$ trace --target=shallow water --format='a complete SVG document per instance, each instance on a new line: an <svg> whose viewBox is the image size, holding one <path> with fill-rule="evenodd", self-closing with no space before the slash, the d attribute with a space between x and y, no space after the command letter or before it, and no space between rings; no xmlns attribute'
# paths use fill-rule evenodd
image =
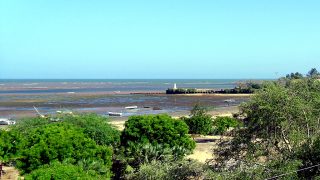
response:
<svg viewBox="0 0 320 180"><path fill-rule="evenodd" d="M192 106L198 103L210 107L222 107L230 105L238 105L249 98L243 97L231 97L236 101L230 104L226 104L223 100L230 99L230 97L206 96L181 96L161 94L131 94L128 92L153 92L151 91L163 92L168 88L172 87L175 82L179 87L192 88L208 88L212 89L227 88L232 88L236 86L237 82L245 80L0 80L0 116L14 116L26 114L35 114L33 106L36 106L42 113L47 114L55 113L58 110L68 109L73 111L88 112L95 112L101 114L105 114L109 111L119 112L123 112L125 116L140 114L149 114L166 113L190 110ZM133 111L126 111L125 106L139 106L139 110ZM153 107L161 110L152 110ZM142 108L147 106L151 108Z"/></svg>

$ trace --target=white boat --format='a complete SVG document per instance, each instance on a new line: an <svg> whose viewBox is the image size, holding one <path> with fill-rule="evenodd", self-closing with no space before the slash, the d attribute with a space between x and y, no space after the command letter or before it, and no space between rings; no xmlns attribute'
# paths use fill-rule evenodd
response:
<svg viewBox="0 0 320 180"><path fill-rule="evenodd" d="M125 107L125 109L137 109L139 107L137 106L129 106Z"/></svg>
<svg viewBox="0 0 320 180"><path fill-rule="evenodd" d="M6 118L0 118L0 125L13 125L17 122L8 119Z"/></svg>
<svg viewBox="0 0 320 180"><path fill-rule="evenodd" d="M56 113L59 114L67 114L71 115L74 113L72 111L66 110L57 110Z"/></svg>
<svg viewBox="0 0 320 180"><path fill-rule="evenodd" d="M234 103L236 101L233 99L227 99L223 101L226 103Z"/></svg>
<svg viewBox="0 0 320 180"><path fill-rule="evenodd" d="M122 116L123 113L113 112L108 112L108 115L111 116Z"/></svg>

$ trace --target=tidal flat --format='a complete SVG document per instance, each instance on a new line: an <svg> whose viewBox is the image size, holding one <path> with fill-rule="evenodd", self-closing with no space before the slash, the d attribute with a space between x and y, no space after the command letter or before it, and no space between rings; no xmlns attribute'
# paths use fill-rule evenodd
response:
<svg viewBox="0 0 320 180"><path fill-rule="evenodd" d="M35 116L36 113L33 107L37 107L39 111L45 114L52 114L59 110L68 110L78 112L92 112L104 115L109 111L122 112L125 116L147 114L158 114L162 113L175 114L184 114L190 110L195 104L200 104L209 107L210 109L227 107L232 106L237 106L251 97L246 95L238 95L222 94L216 95L212 94L196 95L178 95L156 94L139 94L121 93L121 94L106 92L100 92L98 93L64 93L20 94L0 94L0 117L18 118L24 116ZM138 109L134 110L126 110L125 106L138 106ZM225 103L226 99L234 99L235 101L231 103Z"/></svg>

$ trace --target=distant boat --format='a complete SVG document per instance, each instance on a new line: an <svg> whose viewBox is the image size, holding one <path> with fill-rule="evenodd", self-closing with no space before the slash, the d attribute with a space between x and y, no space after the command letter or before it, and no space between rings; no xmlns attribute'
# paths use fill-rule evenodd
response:
<svg viewBox="0 0 320 180"><path fill-rule="evenodd" d="M129 106L125 107L125 109L137 109L139 107L137 106Z"/></svg>
<svg viewBox="0 0 320 180"><path fill-rule="evenodd" d="M0 118L0 125L13 125L17 122L8 119L6 118Z"/></svg>
<svg viewBox="0 0 320 180"><path fill-rule="evenodd" d="M108 112L108 115L111 116L116 116L120 117L124 114L123 113L113 112Z"/></svg>
<svg viewBox="0 0 320 180"><path fill-rule="evenodd" d="M59 114L67 114L71 115L74 113L72 111L68 110L57 110L56 113Z"/></svg>
<svg viewBox="0 0 320 180"><path fill-rule="evenodd" d="M233 99L227 99L223 101L226 103L234 103L236 101Z"/></svg>

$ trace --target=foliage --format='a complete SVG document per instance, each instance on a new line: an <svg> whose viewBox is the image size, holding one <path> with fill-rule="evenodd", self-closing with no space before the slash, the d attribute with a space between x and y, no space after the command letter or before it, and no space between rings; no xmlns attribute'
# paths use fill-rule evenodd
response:
<svg viewBox="0 0 320 180"><path fill-rule="evenodd" d="M181 119L188 125L189 129L189 133L194 134L201 134L206 135L210 133L212 129L212 120L211 115L207 114L207 112L206 108L200 106L199 104L195 105L191 111L191 116L192 117L188 118L185 117Z"/></svg>
<svg viewBox="0 0 320 180"><path fill-rule="evenodd" d="M190 150L187 149L181 146L174 146L170 148L169 147L165 147L161 144L158 144L154 145L147 143L149 144L138 144L136 147L136 151L130 152L131 154L132 159L129 159L129 161L137 163L137 164L148 163L154 160L161 161L175 161L180 159L185 156L185 155L190 153Z"/></svg>
<svg viewBox="0 0 320 180"><path fill-rule="evenodd" d="M85 171L79 166L77 166L69 164L65 164L57 162L55 162L48 165L41 166L39 169L32 171L29 175L28 173L25 177L26 180L40 180L44 179L57 180L64 179L73 180L82 179L89 180L102 179L102 177L96 174L91 172L89 173Z"/></svg>
<svg viewBox="0 0 320 180"><path fill-rule="evenodd" d="M286 78L291 80L294 79L302 79L303 77L303 75L301 73L297 72L295 73L288 74L287 73Z"/></svg>
<svg viewBox="0 0 320 180"><path fill-rule="evenodd" d="M307 80L302 80L291 83L289 87L284 87L275 83L268 84L266 88L261 91L248 102L241 107L242 112L246 115L246 118L248 133L265 139L276 146L277 149L283 153L284 151L289 152L293 151L306 139L319 132L318 125L318 118L320 114L319 108L320 102L320 81L309 79Z"/></svg>
<svg viewBox="0 0 320 180"><path fill-rule="evenodd" d="M176 89L168 89L166 90L166 94L192 94L197 92L197 90L193 88L180 88Z"/></svg>
<svg viewBox="0 0 320 180"><path fill-rule="evenodd" d="M229 170L234 174L240 171L239 179L263 179L289 172L294 172L283 178L294 179L298 179L298 173L294 173L299 169L320 161L317 158L317 144L315 140L319 133L320 99L320 82L312 78L291 79L289 83L283 84L280 82L271 82L264 84L264 88L258 91L248 102L241 105L241 115L245 117L244 122L245 127L237 131L237 135L229 142L221 142L215 152L218 158L216 159L214 168L219 170L224 169ZM257 163L263 158L262 165L256 166ZM299 178L304 177L309 178L310 176L301 175L301 172ZM255 174L261 174L261 176L252 176ZM313 175L317 176L318 172Z"/></svg>
<svg viewBox="0 0 320 180"><path fill-rule="evenodd" d="M88 138L83 134L81 130L74 127L68 124L62 123L53 123L51 124L45 125L37 128L31 129L29 133L25 136L23 141L24 149L20 149L22 158L17 161L17 167L25 172L29 172L38 168L43 165L48 164L53 161L61 161L59 162L67 161L74 164L83 159L91 159L102 160L104 165L106 165L107 171L111 168L111 161L112 151L109 147L103 146L98 146L93 140Z"/></svg>
<svg viewBox="0 0 320 180"><path fill-rule="evenodd" d="M263 88L263 84L261 83L249 82L245 82L247 83L240 83L239 86L236 87L232 89L222 89L218 91L215 91L215 93L230 94L240 94L238 93L245 94L250 94L254 93L258 90Z"/></svg>
<svg viewBox="0 0 320 180"><path fill-rule="evenodd" d="M80 114L82 115L68 116L65 115L59 119L63 121L74 125L83 129L83 132L96 142L99 145L112 145L117 146L120 142L120 132L109 124L107 118L100 116L96 114Z"/></svg>
<svg viewBox="0 0 320 180"><path fill-rule="evenodd" d="M23 135L29 134L31 129L34 129L48 124L53 123L53 122L46 118L36 117L32 117L34 118L25 118L18 120L16 124L13 127L12 125L10 130L20 134Z"/></svg>
<svg viewBox="0 0 320 180"><path fill-rule="evenodd" d="M0 162L8 162L13 159L17 158L19 155L19 149L23 148L19 142L20 142L22 138L21 135L15 132L0 130Z"/></svg>
<svg viewBox="0 0 320 180"><path fill-rule="evenodd" d="M137 172L126 175L125 179L133 180L146 180L144 179L153 180L174 180L195 179L203 179L206 175L205 169L203 165L195 161L183 160L181 161L171 162L151 161L153 162L143 164L138 170Z"/></svg>
<svg viewBox="0 0 320 180"><path fill-rule="evenodd" d="M242 123L238 120L234 118L225 116L221 116L223 117L216 117L213 121L213 127L214 125L213 132L216 134L222 134L226 132L229 128L233 127L233 128L242 126Z"/></svg>
<svg viewBox="0 0 320 180"><path fill-rule="evenodd" d="M320 76L320 74L316 68L312 68L307 74L307 77L314 78L319 78Z"/></svg>
<svg viewBox="0 0 320 180"><path fill-rule="evenodd" d="M296 153L297 154L295 154L298 159L302 160L302 164L300 167L300 169L308 168L313 166L317 166L316 167L308 169L304 171L299 172L300 177L303 178L308 179L312 179L316 177L316 176L320 176L320 167L318 166L320 161L320 138L319 136L312 140L310 139L303 144Z"/></svg>
<svg viewBox="0 0 320 180"><path fill-rule="evenodd" d="M183 157L186 153L190 153L195 147L195 143L188 135L188 126L182 121L173 119L167 115L145 115L143 116L131 116L125 124L125 128L121 135L121 143L127 155L135 158L140 152L144 152L143 148L149 145L149 150L147 152L152 150L150 148L163 149L184 149L181 151L171 151L176 156ZM181 152L186 152L182 154ZM157 147L161 146L161 148Z"/></svg>

